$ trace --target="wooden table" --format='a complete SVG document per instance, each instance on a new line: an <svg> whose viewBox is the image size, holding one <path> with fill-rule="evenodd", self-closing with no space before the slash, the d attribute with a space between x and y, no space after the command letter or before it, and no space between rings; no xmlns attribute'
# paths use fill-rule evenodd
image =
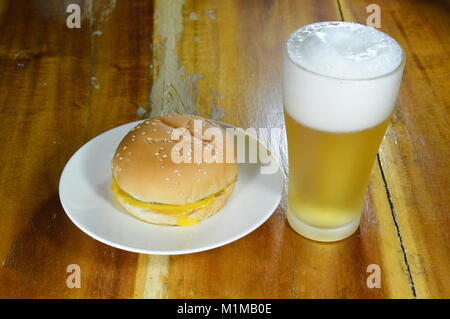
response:
<svg viewBox="0 0 450 319"><path fill-rule="evenodd" d="M0 143L2 150L0 154L0 297L13 298L232 298L450 298L449 196L450 12L449 1L375 1L381 7L381 30L396 38L406 51L407 63L397 108L372 173L361 226L357 233L346 240L328 244L313 242L296 234L285 222L286 196L271 218L253 233L229 245L206 252L177 256L141 255L109 247L85 235L66 216L58 199L58 181L65 163L80 146L103 131L147 115L158 113L161 105L216 118L240 127L284 127L280 83L280 67L283 43L289 33L300 26L317 21L340 20L366 23L369 0L271 0L182 0L164 1L0 0ZM79 4L81 11L81 28L68 29L66 7L71 3ZM77 263L81 269L81 288L66 287L67 267ZM369 288L366 284L369 264L378 264L381 270L381 288ZM286 145L283 139L279 146L285 154Z"/></svg>

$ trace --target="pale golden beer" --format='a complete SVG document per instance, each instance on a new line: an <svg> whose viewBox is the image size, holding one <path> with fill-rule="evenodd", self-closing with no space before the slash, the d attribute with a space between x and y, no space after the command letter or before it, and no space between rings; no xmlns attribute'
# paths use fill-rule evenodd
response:
<svg viewBox="0 0 450 319"><path fill-rule="evenodd" d="M288 222L300 234L311 239L321 241L336 241L350 236L358 227L366 189L376 155L388 125L397 94L403 69L403 51L394 40L381 32L358 24L338 22L313 24L298 30L289 37L286 46L283 74L283 89L289 158ZM348 52L361 55L354 59ZM370 52L374 55L367 57L366 52Z"/></svg>
<svg viewBox="0 0 450 319"><path fill-rule="evenodd" d="M289 172L290 179L288 200L290 209L297 212L299 217L306 223L324 228L347 224L358 219L363 202L363 198L375 156L388 124L387 120L372 128L356 132L346 133L332 133L313 130L295 121L286 113L286 126L288 133L288 144L294 146L289 149L289 155L293 160Z"/></svg>

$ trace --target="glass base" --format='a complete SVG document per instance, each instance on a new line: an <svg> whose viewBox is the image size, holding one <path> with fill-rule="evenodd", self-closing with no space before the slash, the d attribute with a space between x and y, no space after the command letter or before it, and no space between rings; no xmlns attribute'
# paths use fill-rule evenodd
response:
<svg viewBox="0 0 450 319"><path fill-rule="evenodd" d="M303 236L307 238L315 241L326 242L332 242L341 240L346 238L352 235L358 228L360 221L360 217L352 221L348 224L337 228L325 228L315 227L310 225L303 222L288 208L287 215L287 219L291 227L298 233Z"/></svg>

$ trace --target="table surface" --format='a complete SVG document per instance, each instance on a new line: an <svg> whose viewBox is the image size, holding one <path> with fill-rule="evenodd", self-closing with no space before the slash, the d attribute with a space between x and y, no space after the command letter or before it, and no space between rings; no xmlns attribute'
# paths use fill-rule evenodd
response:
<svg viewBox="0 0 450 319"><path fill-rule="evenodd" d="M64 213L58 197L58 182L63 167L73 153L88 140L110 128L167 110L198 113L241 127L284 127L280 82L280 69L283 42L289 33L300 26L318 21L341 20L365 23L370 14L365 10L372 0L284 0L260 1L222 0L124 1L0 0L0 141L2 149L0 153L0 297L13 298L404 298L450 298L449 196L450 6L448 1L376 1L381 10L381 30L393 36L405 49L407 63L395 113L373 168L360 228L352 237L336 243L316 243L298 235L286 224L286 194L271 218L253 233L231 244L205 252L176 256L143 255L119 250L92 239L77 228ZM68 29L66 8L69 3L79 3L81 10L81 28ZM69 264L78 264L81 270L81 287L69 289L66 284ZM378 264L381 271L381 288L369 288L367 266ZM283 139L279 146L285 155L286 143ZM285 156L282 169L287 173Z"/></svg>

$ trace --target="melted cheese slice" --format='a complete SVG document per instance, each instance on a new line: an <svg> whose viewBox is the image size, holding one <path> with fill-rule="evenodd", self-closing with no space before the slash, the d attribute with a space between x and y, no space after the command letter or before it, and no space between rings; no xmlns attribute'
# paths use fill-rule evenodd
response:
<svg viewBox="0 0 450 319"><path fill-rule="evenodd" d="M150 203L141 201L134 198L124 191L119 187L115 179L113 177L111 188L113 192L116 197L121 199L123 202L133 206L154 211L159 213L170 214L170 215L187 214L197 209L209 206L214 200L217 195L221 194L224 190L216 194L211 195L203 199L193 203L182 205L161 204L155 203ZM187 221L179 217L181 223L187 223L191 226L191 221Z"/></svg>
<svg viewBox="0 0 450 319"><path fill-rule="evenodd" d="M193 218L188 216L178 216L176 220L177 225L182 226L190 226L195 225L199 223L199 221L197 218Z"/></svg>

